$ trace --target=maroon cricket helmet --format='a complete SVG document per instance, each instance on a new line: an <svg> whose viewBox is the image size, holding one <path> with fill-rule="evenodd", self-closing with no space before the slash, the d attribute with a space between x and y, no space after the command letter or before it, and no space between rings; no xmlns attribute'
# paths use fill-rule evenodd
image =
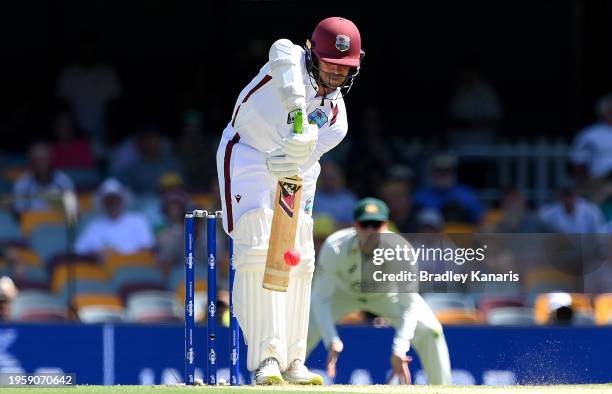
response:
<svg viewBox="0 0 612 394"><path fill-rule="evenodd" d="M312 51L319 59L329 63L354 67L359 67L362 55L360 33L356 25L350 20L340 17L330 17L321 21L316 27L311 38Z"/></svg>

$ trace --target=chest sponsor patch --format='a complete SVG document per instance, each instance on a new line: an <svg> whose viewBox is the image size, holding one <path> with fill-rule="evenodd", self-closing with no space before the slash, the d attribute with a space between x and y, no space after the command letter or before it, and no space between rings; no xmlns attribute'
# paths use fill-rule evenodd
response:
<svg viewBox="0 0 612 394"><path fill-rule="evenodd" d="M328 122L328 116L319 107L312 112L308 115L308 119L310 124L316 124L318 128L320 128Z"/></svg>

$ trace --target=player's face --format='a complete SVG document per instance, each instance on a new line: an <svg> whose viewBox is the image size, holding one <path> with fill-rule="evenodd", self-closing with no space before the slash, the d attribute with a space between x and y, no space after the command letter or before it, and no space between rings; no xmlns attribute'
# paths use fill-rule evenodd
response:
<svg viewBox="0 0 612 394"><path fill-rule="evenodd" d="M339 87L343 85L350 71L350 66L337 65L320 60L319 63L319 76L322 82L329 87L334 88Z"/></svg>
<svg viewBox="0 0 612 394"><path fill-rule="evenodd" d="M357 232L358 239L360 248L363 254L367 255L371 254L378 244L379 237L378 234L386 230L387 227L385 222L373 221L366 221L362 222L357 222L355 225Z"/></svg>

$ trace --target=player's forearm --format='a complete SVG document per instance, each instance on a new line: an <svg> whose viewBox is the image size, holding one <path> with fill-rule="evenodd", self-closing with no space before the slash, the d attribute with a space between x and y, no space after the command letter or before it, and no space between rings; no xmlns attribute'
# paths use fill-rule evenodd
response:
<svg viewBox="0 0 612 394"><path fill-rule="evenodd" d="M283 103L288 111L296 109L303 109L305 106L305 89L301 65L302 61L301 59L302 55L288 39L279 39L270 47L269 56L270 68L273 80L279 90Z"/></svg>
<svg viewBox="0 0 612 394"><path fill-rule="evenodd" d="M327 299L322 299L314 296L311 300L313 313L313 316L321 334L323 342L326 348L328 348L333 340L339 338L339 336L333 318L331 307L331 301Z"/></svg>
<svg viewBox="0 0 612 394"><path fill-rule="evenodd" d="M417 315L416 304L414 294L408 294L404 293L399 295L402 312L401 324L397 330L393 342L393 353L400 355L405 355L410 348L410 344L415 332L417 321Z"/></svg>

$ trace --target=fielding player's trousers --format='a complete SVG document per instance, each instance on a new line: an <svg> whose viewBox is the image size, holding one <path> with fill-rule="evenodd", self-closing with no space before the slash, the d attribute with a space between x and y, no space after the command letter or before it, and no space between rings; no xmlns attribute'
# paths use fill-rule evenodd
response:
<svg viewBox="0 0 612 394"><path fill-rule="evenodd" d="M428 378L429 384L440 384L447 385L451 383L451 370L448 350L441 325L431 310L420 296L416 294L415 302L419 303L416 329L411 343L418 355ZM368 311L384 318L397 330L401 323L402 310L398 302L394 302L393 296L385 294L375 295L369 293L367 302L359 301L355 296L348 294L335 294L332 300L332 316L336 323L349 313L357 309ZM311 313L308 331L307 355L313 350L321 339L320 331ZM368 349L363 349L365 353Z"/></svg>

